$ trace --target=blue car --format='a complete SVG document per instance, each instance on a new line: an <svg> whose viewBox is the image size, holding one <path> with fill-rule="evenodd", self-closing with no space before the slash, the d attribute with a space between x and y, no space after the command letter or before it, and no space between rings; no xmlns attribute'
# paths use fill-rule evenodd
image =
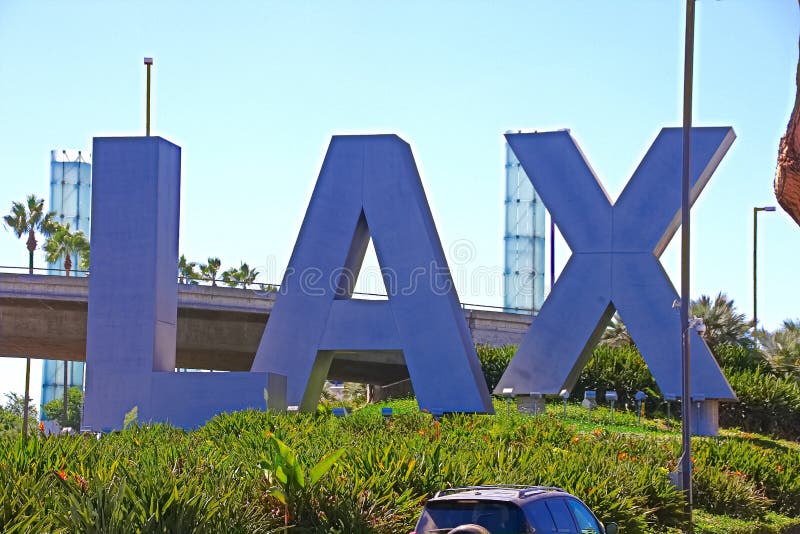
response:
<svg viewBox="0 0 800 534"><path fill-rule="evenodd" d="M536 486L477 486L447 489L440 491L427 502L413 534L598 534L616 534L619 528L612 522L604 526L581 500L559 488Z"/></svg>

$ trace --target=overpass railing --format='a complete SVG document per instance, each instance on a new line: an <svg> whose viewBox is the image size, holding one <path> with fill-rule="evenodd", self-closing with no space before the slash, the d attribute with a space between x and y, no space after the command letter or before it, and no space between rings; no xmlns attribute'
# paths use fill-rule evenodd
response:
<svg viewBox="0 0 800 534"><path fill-rule="evenodd" d="M176 283L191 285L222 286L247 290L279 292L281 284L254 281L249 283L230 280L203 278L185 281L180 277L176 277ZM535 314L532 308L509 307L474 303L460 302L461 309L493 311L529 315ZM66 270L57 268L41 268L33 267L34 275L66 276ZM22 274L29 274L29 267L0 265L0 272L6 272ZM354 290L353 295L364 298L379 299L389 298L387 294L383 293L359 292ZM89 270L70 269L69 274L75 276L90 276Z"/></svg>

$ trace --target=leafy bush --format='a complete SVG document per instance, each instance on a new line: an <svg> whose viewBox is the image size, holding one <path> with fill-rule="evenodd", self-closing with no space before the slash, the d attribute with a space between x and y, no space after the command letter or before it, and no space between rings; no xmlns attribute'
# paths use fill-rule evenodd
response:
<svg viewBox="0 0 800 534"><path fill-rule="evenodd" d="M583 398L584 390L597 390L597 399L602 399L606 390L617 390L620 404L634 405L635 401L634 397L636 392L640 390L648 394L651 401L660 396L659 390L643 358L634 346L623 346L613 347L605 345L599 345L594 351L592 357L582 371L577 383L572 392L572 398Z"/></svg>
<svg viewBox="0 0 800 534"><path fill-rule="evenodd" d="M764 357L762 353L752 347L738 344L722 344L713 348L712 351L717 361L727 374L746 371L770 371L770 365Z"/></svg>
<svg viewBox="0 0 800 534"><path fill-rule="evenodd" d="M721 470L716 466L699 466L695 463L694 480L694 495L697 502L707 511L716 514L745 519L763 519L769 509L770 502L754 484L747 480L748 476L740 471Z"/></svg>
<svg viewBox="0 0 800 534"><path fill-rule="evenodd" d="M773 510L792 516L800 516L800 479L797 475L800 470L800 456L797 450L778 443L750 436L745 438L734 438L723 440L700 440L695 455L706 465L722 466L727 471L739 474L763 490L765 496L773 501Z"/></svg>
<svg viewBox="0 0 800 534"><path fill-rule="evenodd" d="M795 379L782 378L757 370L729 374L728 379L740 402L732 403L723 403L720 408L720 422L723 426L738 427L745 431L771 434L794 440L800 439L800 386Z"/></svg>
<svg viewBox="0 0 800 534"><path fill-rule="evenodd" d="M399 410L387 421L372 407L342 418L304 414L284 415L247 412L217 416L202 428L188 433L162 425L132 427L97 439L92 436L35 437L26 442L0 437L0 532L273 532L285 528L285 508L270 492L283 487L294 532L391 533L411 531L426 497L447 486L499 483L559 485L583 499L605 520L620 523L623 532L660 533L680 525L683 497L668 481L680 445L675 434L617 434L595 427L585 431L552 416L531 417L516 413L494 416L454 415L437 422L428 414ZM800 498L800 460L795 449L764 440L735 438L695 439L699 507L728 515L761 516L771 499L775 509L796 515ZM330 466L327 475L315 477L315 484L286 486L277 470L297 466ZM339 449L345 449L335 465L322 459ZM293 453L280 450L276 437Z"/></svg>
<svg viewBox="0 0 800 534"><path fill-rule="evenodd" d="M492 392L499 382L517 349L516 345L508 345L500 347L495 347L487 345L476 345L478 356L489 391Z"/></svg>

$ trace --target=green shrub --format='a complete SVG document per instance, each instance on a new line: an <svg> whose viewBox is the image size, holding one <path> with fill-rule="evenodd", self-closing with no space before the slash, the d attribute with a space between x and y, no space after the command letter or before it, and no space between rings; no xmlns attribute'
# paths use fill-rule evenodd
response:
<svg viewBox="0 0 800 534"><path fill-rule="evenodd" d="M760 352L751 346L726 343L713 347L712 351L719 365L724 369L726 374L731 374L746 371L764 371L769 372L771 368L768 362Z"/></svg>
<svg viewBox="0 0 800 534"><path fill-rule="evenodd" d="M631 406L635 404L635 393L640 390L648 394L651 404L655 402L655 398L660 397L659 389L639 351L633 346L625 346L613 347L605 345L598 345L594 351L592 357L582 371L577 383L572 392L572 398L582 399L585 390L596 390L598 400L603 399L605 391L612 390L617 391L619 398L619 405L627 404Z"/></svg>
<svg viewBox="0 0 800 534"><path fill-rule="evenodd" d="M732 471L721 469L717 466L700 465L696 461L693 476L693 484L694 496L698 505L708 512L743 519L763 519L769 509L770 502L756 486L747 479L747 475L739 471Z"/></svg>
<svg viewBox="0 0 800 534"><path fill-rule="evenodd" d="M275 488L258 463L266 458L270 473L278 472L268 435L278 435L303 466L313 466L333 451L346 450L336 464L315 485L293 486L288 496L293 532L392 533L411 531L426 498L448 486L500 483L557 485L581 497L605 520L619 523L623 532L664 533L681 524L683 497L668 481L680 444L674 434L619 434L584 423L581 430L557 417L501 413L496 416L452 415L439 422L421 412L394 415L388 422L372 407L345 417L247 412L217 416L202 428L188 433L162 425L132 427L100 438L75 436L30 439L27 444L0 436L0 532L273 532L285 527L284 504L268 495ZM797 515L800 473L797 449L770 440L735 438L695 439L697 506L718 513L747 517L762 517L771 499L775 510Z"/></svg>
<svg viewBox="0 0 800 534"><path fill-rule="evenodd" d="M728 379L740 402L722 404L720 408L720 425L728 427L737 427L745 431L771 434L793 440L800 440L800 386L797 381L789 378L782 378L758 370L732 373L728 375Z"/></svg>
<svg viewBox="0 0 800 534"><path fill-rule="evenodd" d="M700 440L696 452L709 465L721 466L726 470L741 474L763 491L766 496L774 502L773 509L777 512L792 516L800 516L800 456L797 449L784 446L772 441L751 437L747 438L732 438L724 440Z"/></svg>
<svg viewBox="0 0 800 534"><path fill-rule="evenodd" d="M495 347L487 345L477 345L476 347L478 356L489 391L492 392L499 382L517 349L516 345L508 345L500 347Z"/></svg>

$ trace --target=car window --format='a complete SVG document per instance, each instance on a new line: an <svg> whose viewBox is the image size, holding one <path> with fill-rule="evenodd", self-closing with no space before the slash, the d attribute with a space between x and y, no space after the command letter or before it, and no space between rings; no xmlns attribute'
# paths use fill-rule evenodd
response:
<svg viewBox="0 0 800 534"><path fill-rule="evenodd" d="M560 498L552 498L545 501L554 521L556 528L556 532L561 533L577 534L576 526L564 500Z"/></svg>
<svg viewBox="0 0 800 534"><path fill-rule="evenodd" d="M582 503L576 500L570 499L567 502L569 509L571 510L578 525L579 532L582 534L600 534L600 527L593 515Z"/></svg>
<svg viewBox="0 0 800 534"><path fill-rule="evenodd" d="M550 512L544 500L537 500L523 506L530 523L533 525L537 534L554 534L557 532L556 527Z"/></svg>
<svg viewBox="0 0 800 534"><path fill-rule="evenodd" d="M442 529L451 529L464 524L476 524L482 526L494 534L523 534L528 532L526 521L519 507L512 503L497 501L457 500L432 501L428 503L416 528L417 533L433 532Z"/></svg>

